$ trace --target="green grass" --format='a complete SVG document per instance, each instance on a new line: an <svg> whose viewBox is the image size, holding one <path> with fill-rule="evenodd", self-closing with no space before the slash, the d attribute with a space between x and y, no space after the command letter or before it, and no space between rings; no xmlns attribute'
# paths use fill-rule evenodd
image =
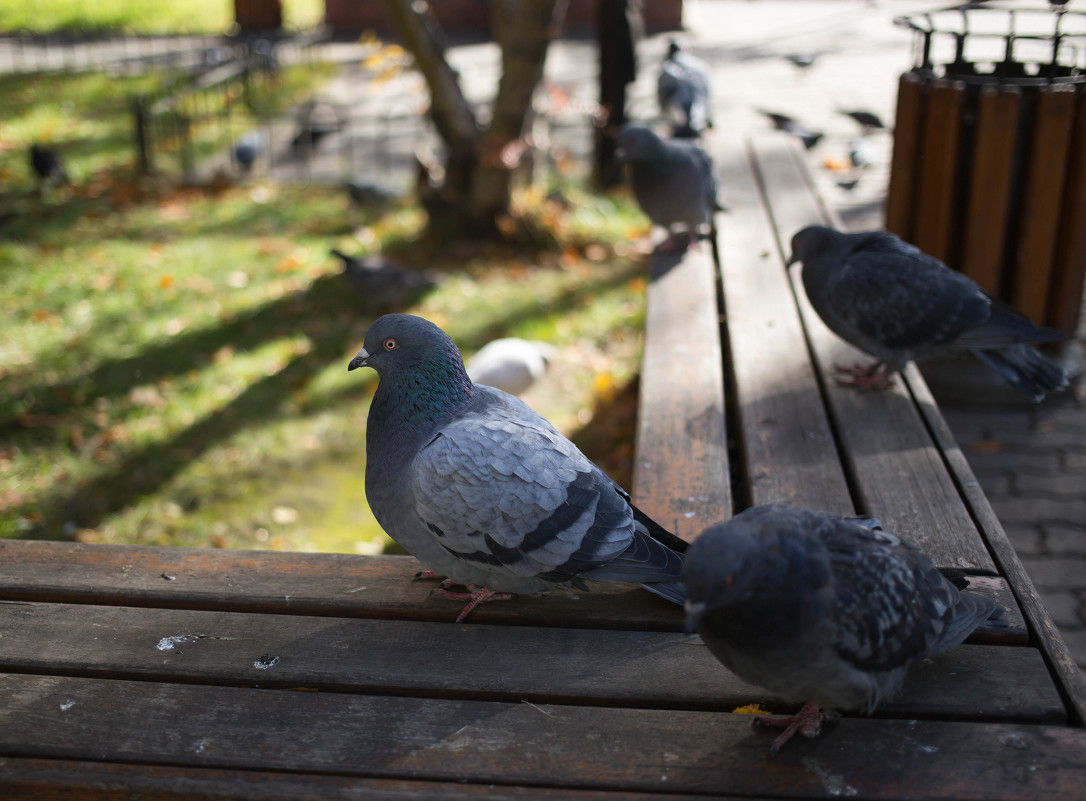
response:
<svg viewBox="0 0 1086 801"><path fill-rule="evenodd" d="M316 187L226 186L214 190L151 188L124 176L129 161L114 113L88 119L76 112L89 96L98 110L117 107L130 84L73 75L38 79L24 89L0 82L0 102L15 110L3 134L0 167L8 178L0 207L17 212L0 233L0 537L73 538L85 541L366 552L388 545L364 503L364 423L376 376L345 370L378 312L350 290L328 250L334 244L350 252L387 248L409 267L432 270L444 278L436 290L403 306L444 326L468 355L493 337L513 334L557 344L564 358L531 401L564 430L577 436L615 416L607 411L637 374L643 318L644 270L626 242L645 228L628 200L595 197L568 181L562 188L573 205L568 211L527 192L521 211L555 248L527 256L504 247L452 248L420 240L425 217L411 205L364 213L350 208L342 190ZM71 152L75 187L50 190L39 200L27 182L24 146L49 127L82 143ZM57 118L47 107L69 103L73 113Z"/></svg>
<svg viewBox="0 0 1086 801"><path fill-rule="evenodd" d="M0 31L26 30L41 33L64 31L121 31L131 33L225 33L234 23L234 5L232 0L170 0L154 3L143 0L91 0L0 0ZM323 0L283 0L284 27L293 30L312 29L323 20Z"/></svg>

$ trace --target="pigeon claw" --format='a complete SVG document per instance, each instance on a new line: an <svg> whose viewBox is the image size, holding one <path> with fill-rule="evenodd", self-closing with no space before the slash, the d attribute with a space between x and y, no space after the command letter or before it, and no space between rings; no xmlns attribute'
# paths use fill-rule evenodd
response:
<svg viewBox="0 0 1086 801"><path fill-rule="evenodd" d="M770 745L770 756L776 756L784 745L797 733L808 738L815 738L820 734L823 726L835 724L841 716L833 710L823 710L811 702L807 702L795 715L779 717L760 716L753 719L752 726L757 727L783 728L784 730Z"/></svg>
<svg viewBox="0 0 1086 801"><path fill-rule="evenodd" d="M869 366L858 364L854 365L835 365L836 371L852 376L852 378L838 378L836 383L840 386L857 388L862 390L879 389L889 389L893 387L893 379L889 373L879 369L881 364Z"/></svg>
<svg viewBox="0 0 1086 801"><path fill-rule="evenodd" d="M470 584L466 585L468 592L460 592L449 589L454 583L449 579L445 579L439 587L434 590L434 594L453 600L467 600L468 602L456 619L455 623L462 623L475 608L482 604L495 601L505 601L513 599L513 595L509 593L502 593Z"/></svg>

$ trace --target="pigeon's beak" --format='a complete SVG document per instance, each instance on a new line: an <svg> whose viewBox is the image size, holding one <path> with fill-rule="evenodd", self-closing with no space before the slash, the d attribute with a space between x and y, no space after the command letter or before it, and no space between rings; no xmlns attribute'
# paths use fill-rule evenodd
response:
<svg viewBox="0 0 1086 801"><path fill-rule="evenodd" d="M370 356L369 352L363 347L353 359L349 362L348 371L352 371L360 367L368 366L368 360Z"/></svg>
<svg viewBox="0 0 1086 801"><path fill-rule="evenodd" d="M703 602L695 602L688 599L684 601L685 621L685 629L687 634L694 633L700 620L706 609L706 604Z"/></svg>
<svg viewBox="0 0 1086 801"><path fill-rule="evenodd" d="M800 260L794 252L786 263L786 267L790 267L794 264Z"/></svg>

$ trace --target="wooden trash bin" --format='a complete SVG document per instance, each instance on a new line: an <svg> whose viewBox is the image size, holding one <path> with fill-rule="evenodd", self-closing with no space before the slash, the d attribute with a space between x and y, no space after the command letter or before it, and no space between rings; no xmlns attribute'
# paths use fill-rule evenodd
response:
<svg viewBox="0 0 1086 801"><path fill-rule="evenodd" d="M965 6L896 20L916 32L917 56L914 68L900 77L891 172L885 227L971 277L992 294L1012 304L1038 323L1073 333L1078 324L1086 275L1086 15L1074 12Z"/></svg>

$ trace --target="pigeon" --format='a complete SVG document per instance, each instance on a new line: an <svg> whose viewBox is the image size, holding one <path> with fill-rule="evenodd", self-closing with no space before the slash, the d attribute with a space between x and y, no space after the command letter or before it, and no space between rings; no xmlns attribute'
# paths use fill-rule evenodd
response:
<svg viewBox="0 0 1086 801"><path fill-rule="evenodd" d="M512 593L537 594L558 586L588 589L585 580L632 581L674 602L682 604L681 572L686 544L633 506L629 496L548 422L515 396L471 381L455 343L441 328L420 317L393 313L377 319L367 331L363 346L349 364L348 371L367 366L377 370L379 383L370 406L366 437L366 496L377 521L389 535L430 569L422 575L445 576L438 594L468 600L456 621L461 622L480 603L507 598ZM468 593L451 593L453 584L466 585Z"/></svg>
<svg viewBox="0 0 1086 801"><path fill-rule="evenodd" d="M397 198L397 193L390 188L361 178L356 178L346 182L346 188L352 203L360 207L380 205L392 202Z"/></svg>
<svg viewBox="0 0 1086 801"><path fill-rule="evenodd" d="M267 134L262 131L253 130L245 133L236 141L234 148L234 157L241 170L246 173L250 172L256 160L265 150L267 146Z"/></svg>
<svg viewBox="0 0 1086 801"><path fill-rule="evenodd" d="M474 383L493 387L513 395L520 395L545 373L548 365L557 355L556 349L547 343L528 341L514 336L490 341L465 363L468 374Z"/></svg>
<svg viewBox="0 0 1086 801"><path fill-rule="evenodd" d="M824 136L824 132L813 131L792 117L781 113L763 110L759 110L762 114L771 120L775 128L798 138L807 150L815 146Z"/></svg>
<svg viewBox="0 0 1086 801"><path fill-rule="evenodd" d="M696 138L713 125L710 105L709 70L705 62L686 51L676 39L671 39L668 52L661 66L657 84L657 98L661 113L673 121L672 136L680 138Z"/></svg>
<svg viewBox="0 0 1086 801"><path fill-rule="evenodd" d="M658 252L681 252L691 245L700 227L707 224L710 236L715 242L716 234L714 212L721 209L718 200L712 160L706 152L689 140L662 138L645 125L630 123L622 127L617 140L618 154L628 165L633 194L642 210L654 224L668 229L668 239L657 248ZM681 236L673 232L673 226L682 226L685 230Z"/></svg>
<svg viewBox="0 0 1086 801"><path fill-rule="evenodd" d="M983 622L999 628L1006 625L1002 606L990 598L961 593L916 547L868 521L833 518L823 513L785 504L770 504L747 509L726 522L709 527L690 546L683 574L687 631L697 631L714 656L738 676L804 707L796 715L783 718L760 718L757 722L785 729L770 748L773 755L797 732L812 738L840 709L871 714L880 702L898 692L910 663L939 655L959 645Z"/></svg>
<svg viewBox="0 0 1086 801"><path fill-rule="evenodd" d="M861 126L862 131L865 135L877 130L887 130L887 127L880 117L873 112L861 109L854 110L839 110L839 113L852 118L857 124Z"/></svg>
<svg viewBox="0 0 1086 801"><path fill-rule="evenodd" d="M814 51L798 51L785 54L784 58L802 71L805 71L815 64L820 54Z"/></svg>
<svg viewBox="0 0 1086 801"><path fill-rule="evenodd" d="M402 268L378 256L353 257L335 248L329 252L342 261L344 274L351 287L363 300L369 309L384 309L414 298L433 288L436 283L420 272Z"/></svg>
<svg viewBox="0 0 1086 801"><path fill-rule="evenodd" d="M59 153L55 149L47 147L38 143L33 143L29 150L29 160L32 170L38 177L40 186L50 183L67 184L69 180Z"/></svg>
<svg viewBox="0 0 1086 801"><path fill-rule="evenodd" d="M849 139L849 157L852 167L858 169L865 169L872 166L877 159L875 149L870 141L863 137Z"/></svg>
<svg viewBox="0 0 1086 801"><path fill-rule="evenodd" d="M885 388L892 384L889 373L899 371L911 360L969 350L1023 395L1038 403L1049 392L1065 388L1068 380L1063 370L1026 343L1062 340L1067 335L1057 330L1035 326L1026 316L988 294L969 278L884 230L844 233L822 226L810 226L796 233L791 242L791 262L802 261L802 281L813 308L834 333L879 360L875 365L838 368L856 377L840 383L863 388Z"/></svg>

